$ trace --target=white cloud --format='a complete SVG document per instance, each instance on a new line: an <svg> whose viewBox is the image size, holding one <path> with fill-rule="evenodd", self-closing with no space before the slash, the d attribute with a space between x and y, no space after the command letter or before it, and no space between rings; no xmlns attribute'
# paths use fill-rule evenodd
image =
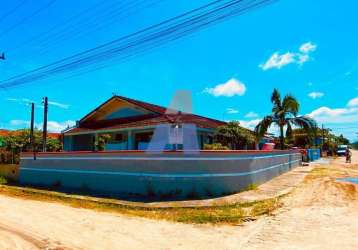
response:
<svg viewBox="0 0 358 250"><path fill-rule="evenodd" d="M349 123L358 122L358 108L331 108L324 106L314 110L307 115L313 118L318 122L321 123Z"/></svg>
<svg viewBox="0 0 358 250"><path fill-rule="evenodd" d="M247 128L251 130L254 130L256 126L262 119L258 118L257 119L247 120L239 120L241 126ZM267 132L273 134L278 135L279 131L279 128L274 124L272 124L268 130Z"/></svg>
<svg viewBox="0 0 358 250"><path fill-rule="evenodd" d="M246 88L245 84L234 78L229 79L226 83L219 84L214 87L210 88L205 88L204 92L212 95L216 97L223 96L227 97L231 97L237 95L241 96L245 94L246 90Z"/></svg>
<svg viewBox="0 0 358 250"><path fill-rule="evenodd" d="M241 120L239 121L241 126L245 128L247 128L253 130L256 126L261 120L262 119L254 119L250 120Z"/></svg>
<svg viewBox="0 0 358 250"><path fill-rule="evenodd" d="M308 94L309 97L313 99L315 99L320 98L324 96L324 93L320 92L312 92Z"/></svg>
<svg viewBox="0 0 358 250"><path fill-rule="evenodd" d="M47 125L48 131L49 132L60 132L68 127L71 127L75 125L76 123L77 122L70 120L69 120L62 122L52 121L48 121ZM28 127L30 126L30 122L25 120L11 120L9 124L12 129L16 129ZM43 126L43 123L35 123L35 127L39 128L40 130Z"/></svg>
<svg viewBox="0 0 358 250"><path fill-rule="evenodd" d="M48 104L54 106L64 109L68 109L69 107L69 105L67 104L60 103L58 102L48 101Z"/></svg>
<svg viewBox="0 0 358 250"><path fill-rule="evenodd" d="M348 102L347 106L350 107L354 107L358 106L358 97L352 99Z"/></svg>
<svg viewBox="0 0 358 250"><path fill-rule="evenodd" d="M334 133L338 135L341 134L350 139L356 139L356 130L353 130L358 122L358 107L331 108L323 106L315 110L308 114L308 116L312 117L319 123L321 123L328 127L332 129Z"/></svg>
<svg viewBox="0 0 358 250"><path fill-rule="evenodd" d="M317 47L317 45L316 45L311 42L307 42L307 43L302 44L299 49L302 53L307 53L315 51Z"/></svg>
<svg viewBox="0 0 358 250"><path fill-rule="evenodd" d="M303 54L297 54L297 59L298 57L297 62L297 64L302 65L306 62L310 60L310 56L306 54L302 55Z"/></svg>
<svg viewBox="0 0 358 250"><path fill-rule="evenodd" d="M260 66L263 70L267 70L273 68L281 69L282 67L295 62L296 61L295 56L295 54L288 52L284 54L281 55L277 52L276 52L263 64L260 65Z"/></svg>
<svg viewBox="0 0 358 250"><path fill-rule="evenodd" d="M279 52L275 52L265 63L259 65L260 68L265 71L273 68L280 69L285 66L294 63L300 65L302 65L311 59L310 54L312 52L316 50L317 47L318 46L310 42L308 42L301 45L298 52L288 52L281 54Z"/></svg>
<svg viewBox="0 0 358 250"><path fill-rule="evenodd" d="M251 111L249 112L244 116L247 118L254 118L258 117L258 114L254 112Z"/></svg>
<svg viewBox="0 0 358 250"><path fill-rule="evenodd" d="M60 132L65 129L69 127L75 126L76 122L71 120L66 120L68 121L60 122L52 121L48 121L47 127L49 132ZM42 127L42 124L41 125Z"/></svg>
<svg viewBox="0 0 358 250"><path fill-rule="evenodd" d="M26 98L8 98L5 100L18 103L24 105L30 105L31 103L35 103L36 105L36 102L30 99ZM54 106L59 107L57 108L68 109L69 107L69 105L57 102L51 101L49 101L48 104ZM39 108L43 107L42 105L38 104L35 106Z"/></svg>
<svg viewBox="0 0 358 250"><path fill-rule="evenodd" d="M240 112L236 109L232 108L227 108L226 111L226 113L231 114L236 114Z"/></svg>
<svg viewBox="0 0 358 250"><path fill-rule="evenodd" d="M21 104L28 105L34 102L35 101L25 98L9 98L5 99L8 101L15 102Z"/></svg>
<svg viewBox="0 0 358 250"><path fill-rule="evenodd" d="M20 126L29 126L30 124L30 122L29 121L19 120L11 120L10 123L11 126L17 126L15 127Z"/></svg>

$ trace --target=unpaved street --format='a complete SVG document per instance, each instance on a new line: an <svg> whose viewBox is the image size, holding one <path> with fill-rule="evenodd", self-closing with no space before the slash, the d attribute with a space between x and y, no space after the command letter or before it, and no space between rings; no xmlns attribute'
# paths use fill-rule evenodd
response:
<svg viewBox="0 0 358 250"><path fill-rule="evenodd" d="M171 249L358 249L358 239L355 234L358 230L358 192L355 185L342 182L336 182L335 178L319 173L309 178L284 199L284 205L272 216L263 217L258 220L242 226L200 226L145 219L70 207L61 204L19 199L0 195L0 249ZM342 171L358 176L358 153L354 152L353 162L357 164L346 165L341 157L332 164L322 167Z"/></svg>
<svg viewBox="0 0 358 250"><path fill-rule="evenodd" d="M239 230L234 227L218 227L190 225L123 216L119 215L69 207L55 203L46 203L37 201L23 200L4 196L0 196L0 240L0 249L14 249L16 243L19 249L35 249L40 246L45 246L51 249L61 248L78 249L219 249L223 247L230 249L235 249L239 241ZM8 224L8 230L5 229Z"/></svg>
<svg viewBox="0 0 358 250"><path fill-rule="evenodd" d="M262 218L255 222L256 226L248 240L242 245L242 249L358 249L358 238L354 236L358 230L358 195L357 186L349 183L340 183L329 177L308 179L307 181L285 199L283 208L276 212L276 216ZM339 164L342 169L349 168L351 172L358 176L358 153L356 150L353 161L356 165L352 171L352 165L344 164L344 159L340 158L334 162L336 167Z"/></svg>

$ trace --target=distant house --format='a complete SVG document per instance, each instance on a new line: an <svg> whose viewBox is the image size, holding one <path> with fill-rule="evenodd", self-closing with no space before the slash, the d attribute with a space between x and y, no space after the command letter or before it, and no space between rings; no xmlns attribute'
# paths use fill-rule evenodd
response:
<svg viewBox="0 0 358 250"><path fill-rule="evenodd" d="M165 107L160 106L136 100L121 96L114 96L77 122L76 126L63 131L64 151L91 151L96 149L96 142L101 135L106 134L107 139L104 150L142 150L146 149L157 126L163 124L192 124L196 125L199 148L203 148L204 144L212 143L214 132L217 127L226 124L225 122L197 115L186 113L168 114ZM171 145L167 145L165 149L172 149Z"/></svg>

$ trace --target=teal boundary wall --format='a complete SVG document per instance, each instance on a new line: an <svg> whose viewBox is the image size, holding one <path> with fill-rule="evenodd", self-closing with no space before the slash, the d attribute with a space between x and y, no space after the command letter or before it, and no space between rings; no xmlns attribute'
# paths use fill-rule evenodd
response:
<svg viewBox="0 0 358 250"><path fill-rule="evenodd" d="M314 161L320 159L320 155L321 155L320 149L307 149L307 154L309 161Z"/></svg>
<svg viewBox="0 0 358 250"><path fill-rule="evenodd" d="M21 154L19 182L23 185L54 187L60 187L74 191L85 191L96 195L126 197L178 198L182 199L219 196L235 193L267 181L301 164L301 154L296 151L202 151L197 154L185 154L181 152L165 152L161 154L153 154L137 151L120 151L116 152L75 152L53 153L38 153L35 158L33 153Z"/></svg>

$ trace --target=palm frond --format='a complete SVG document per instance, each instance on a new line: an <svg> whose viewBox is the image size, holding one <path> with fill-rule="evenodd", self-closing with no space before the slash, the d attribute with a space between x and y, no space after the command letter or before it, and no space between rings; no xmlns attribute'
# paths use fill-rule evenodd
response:
<svg viewBox="0 0 358 250"><path fill-rule="evenodd" d="M281 97L279 91L275 88L273 92L271 97L271 101L274 105L273 109L271 110L275 113L277 113L273 110L280 109L281 109Z"/></svg>
<svg viewBox="0 0 358 250"><path fill-rule="evenodd" d="M299 110L299 103L296 98L291 95L286 95L283 100L282 105L282 107L285 112L286 113L290 113L294 115L296 117Z"/></svg>
<svg viewBox="0 0 358 250"><path fill-rule="evenodd" d="M289 122L291 122L295 125L304 129L309 132L312 132L317 126L317 125L316 121L312 118L308 116L299 116L301 117L297 117L291 118L290 117Z"/></svg>
<svg viewBox="0 0 358 250"><path fill-rule="evenodd" d="M259 122L255 128L256 137L261 138L264 136L268 129L274 121L275 119L271 116L265 116L260 123Z"/></svg>

